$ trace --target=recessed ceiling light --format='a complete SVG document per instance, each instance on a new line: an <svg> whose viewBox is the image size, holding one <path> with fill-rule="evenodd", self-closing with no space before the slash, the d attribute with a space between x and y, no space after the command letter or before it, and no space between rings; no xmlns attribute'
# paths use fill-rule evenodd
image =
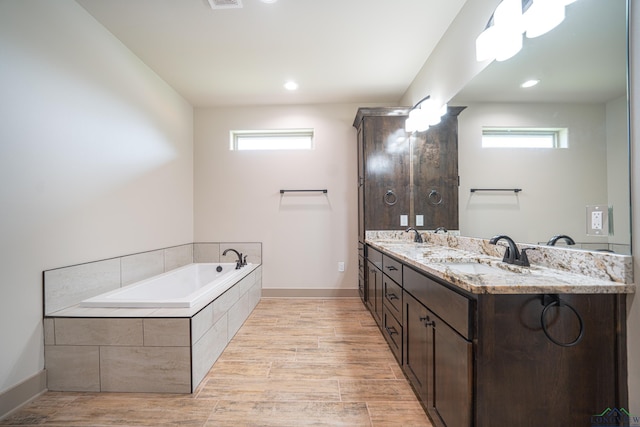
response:
<svg viewBox="0 0 640 427"><path fill-rule="evenodd" d="M298 89L298 85L296 82L292 81L288 81L288 82L284 84L285 89L290 90L288 91L293 91Z"/></svg>
<svg viewBox="0 0 640 427"><path fill-rule="evenodd" d="M520 85L523 88L528 88L532 87L536 85L540 82L540 80L534 79L526 81Z"/></svg>

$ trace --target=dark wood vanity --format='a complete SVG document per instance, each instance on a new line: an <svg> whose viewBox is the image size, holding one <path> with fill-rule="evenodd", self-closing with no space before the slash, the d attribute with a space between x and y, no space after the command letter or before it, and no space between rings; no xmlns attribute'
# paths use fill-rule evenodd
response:
<svg viewBox="0 0 640 427"><path fill-rule="evenodd" d="M541 315L545 305L544 294L473 294L428 273L406 264L387 253L368 245L366 250L368 285L373 298L366 303L419 399L435 426L591 426L591 416L599 414L607 408L627 407L626 384L624 294L561 294L560 299L574 309L552 307L546 312L545 323L549 334L560 343L571 343L580 335L580 327L575 312L582 317L583 336L577 345L565 347L553 343L542 330Z"/></svg>

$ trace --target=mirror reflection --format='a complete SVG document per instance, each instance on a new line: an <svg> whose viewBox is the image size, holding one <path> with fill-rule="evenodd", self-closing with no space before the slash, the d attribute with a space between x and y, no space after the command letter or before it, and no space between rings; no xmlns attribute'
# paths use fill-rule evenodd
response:
<svg viewBox="0 0 640 427"><path fill-rule="evenodd" d="M565 20L551 32L533 39L525 39L522 51L508 61L491 63L448 103L468 107L459 115L459 202L461 235L486 238L496 234L507 234L519 242L546 244L553 236L567 235L575 242L574 248L630 253L630 214L627 73L627 0L579 0L567 6ZM520 84L530 80L539 81L533 87L523 88ZM570 239L557 239L557 245L567 245ZM541 142L531 143L533 136L540 136ZM551 145L541 149L538 143Z"/></svg>

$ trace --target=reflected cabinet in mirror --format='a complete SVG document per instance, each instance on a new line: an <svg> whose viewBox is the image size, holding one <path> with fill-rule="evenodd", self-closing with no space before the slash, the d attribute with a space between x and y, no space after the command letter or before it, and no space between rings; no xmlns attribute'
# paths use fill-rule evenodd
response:
<svg viewBox="0 0 640 427"><path fill-rule="evenodd" d="M449 105L467 106L458 116L459 226L461 235L486 238L498 233L507 234L519 242L545 244L553 235L569 235L576 243L575 248L630 253L630 212L627 71L627 0L579 0L567 6L565 20L549 33L532 39L525 39L523 49L515 56L503 62L492 62L451 100ZM532 137L538 135L550 145L544 148L531 147ZM528 80L539 80L536 85L525 89L519 85ZM521 191L470 191L473 189L521 189ZM592 217L587 207L603 212ZM566 245L566 238L557 242Z"/></svg>

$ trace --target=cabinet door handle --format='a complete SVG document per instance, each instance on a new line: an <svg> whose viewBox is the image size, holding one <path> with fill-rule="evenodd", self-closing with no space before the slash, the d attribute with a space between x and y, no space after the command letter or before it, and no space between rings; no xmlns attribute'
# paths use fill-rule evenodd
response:
<svg viewBox="0 0 640 427"><path fill-rule="evenodd" d="M431 321L431 320L429 316L424 316L426 317L420 317L419 319L424 325L426 327L432 326L435 327L435 321Z"/></svg>
<svg viewBox="0 0 640 427"><path fill-rule="evenodd" d="M392 300L399 299L398 296L397 296L393 293L387 293L384 295L388 298L386 299Z"/></svg>
<svg viewBox="0 0 640 427"><path fill-rule="evenodd" d="M385 328L387 332L390 336L396 334L398 334L397 330L393 326L391 327L385 327Z"/></svg>
<svg viewBox="0 0 640 427"><path fill-rule="evenodd" d="M391 271L397 271L398 269L394 266L387 266L386 268L390 270Z"/></svg>

